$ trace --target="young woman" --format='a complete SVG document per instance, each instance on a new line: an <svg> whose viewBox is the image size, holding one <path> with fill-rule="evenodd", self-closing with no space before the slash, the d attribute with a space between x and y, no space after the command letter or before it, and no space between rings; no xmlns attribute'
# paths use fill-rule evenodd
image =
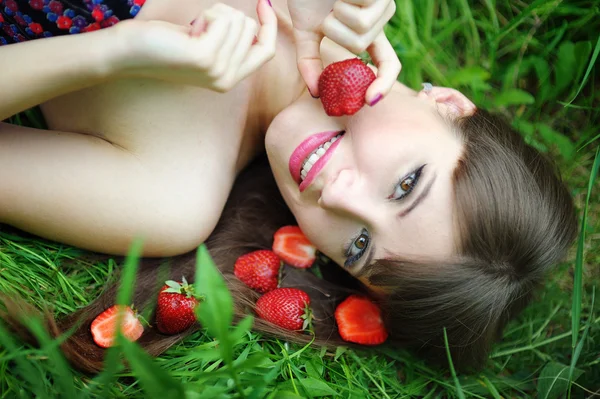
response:
<svg viewBox="0 0 600 399"><path fill-rule="evenodd" d="M34 35L42 36L25 5L75 20L82 15L89 23L79 29L95 30L95 18L108 29L10 45L0 48L3 62L0 73L0 102L0 120L40 103L51 131L43 131L0 123L0 221L54 240L100 252L124 254L134 236L144 236L146 257L163 257L186 253L204 241L224 273L230 273L236 257L253 249L270 246L273 230L295 220L317 248L338 266L325 270L326 280L288 270L282 284L307 289L317 312L319 343L337 344L331 315L336 303L354 289L372 295L383 308L392 344L411 344L434 352L443 347L442 335L445 327L457 363L479 365L507 321L525 304L547 270L563 256L577 232L572 201L548 160L527 145L506 123L478 109L459 91L431 86L417 93L395 81L401 67L381 28L396 10L392 0L278 1L259 0L255 22L253 6L244 1L186 1L148 0L141 9L107 2L17 2L3 0L3 22L23 31L3 40L21 41L29 31L18 24L20 16ZM367 48L379 74L365 95L366 107L351 117L327 117L318 98L317 81L322 65L348 58ZM102 352L92 344L85 322L64 350L74 363L87 370L100 369ZM146 304L156 291L156 263L149 259L139 274L134 303ZM113 301L114 290L108 290L98 301L61 322L60 329L93 317ZM239 315L249 311L257 295L231 279ZM140 343L155 355L182 337L165 337L152 331ZM171 258L173 276L193 271L188 255ZM305 162L314 146L337 140L313 166ZM240 174L267 149L269 168L259 164ZM286 333L259 320L256 328L282 336ZM135 19L109 26L112 15L122 20L139 10ZM69 25L68 20L55 18L58 29ZM302 334L286 336L302 341Z"/></svg>

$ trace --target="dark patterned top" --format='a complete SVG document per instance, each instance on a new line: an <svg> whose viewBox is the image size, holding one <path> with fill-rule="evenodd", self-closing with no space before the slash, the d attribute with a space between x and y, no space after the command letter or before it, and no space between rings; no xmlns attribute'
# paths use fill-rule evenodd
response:
<svg viewBox="0 0 600 399"><path fill-rule="evenodd" d="M0 0L0 46L34 39L92 31L111 26L122 20L133 18L140 10L146 0Z"/></svg>

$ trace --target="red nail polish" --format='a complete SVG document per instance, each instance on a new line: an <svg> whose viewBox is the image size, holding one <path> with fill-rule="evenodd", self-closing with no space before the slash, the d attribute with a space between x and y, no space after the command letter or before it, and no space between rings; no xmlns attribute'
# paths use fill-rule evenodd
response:
<svg viewBox="0 0 600 399"><path fill-rule="evenodd" d="M383 96L380 92L371 102L369 105L372 107L378 103L383 97Z"/></svg>

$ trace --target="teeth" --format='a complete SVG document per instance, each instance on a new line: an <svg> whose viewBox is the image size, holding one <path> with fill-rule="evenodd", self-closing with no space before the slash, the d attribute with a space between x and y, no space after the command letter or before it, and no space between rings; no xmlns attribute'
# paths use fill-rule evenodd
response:
<svg viewBox="0 0 600 399"><path fill-rule="evenodd" d="M301 170L301 179L304 180L312 168L315 163L323 156L333 143L338 140L341 136L341 134L334 137L327 142L320 146L305 160Z"/></svg>

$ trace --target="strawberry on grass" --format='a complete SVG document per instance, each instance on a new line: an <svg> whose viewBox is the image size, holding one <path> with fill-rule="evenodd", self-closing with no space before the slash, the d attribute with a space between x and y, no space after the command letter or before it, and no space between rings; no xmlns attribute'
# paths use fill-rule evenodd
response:
<svg viewBox="0 0 600 399"><path fill-rule="evenodd" d="M327 115L332 116L352 115L359 111L364 105L367 89L376 78L374 72L363 62L359 58L354 58L330 64L322 72L319 79L319 91L322 104Z"/></svg>
<svg viewBox="0 0 600 399"><path fill-rule="evenodd" d="M378 306L367 298L356 295L351 295L336 308L335 315L339 333L343 340L350 342L366 345L378 345L382 343L387 339L388 335L381 316L381 312Z"/></svg>
<svg viewBox="0 0 600 399"><path fill-rule="evenodd" d="M278 288L265 294L258 299L256 303L256 311L259 317L276 325L285 329L295 331L304 330L309 326L311 321L310 302L310 297L304 291L293 288Z"/></svg>
<svg viewBox="0 0 600 399"><path fill-rule="evenodd" d="M130 341L135 341L140 338L143 333L144 328L137 314L128 306L120 306L116 305L107 309L99 315L92 321L90 329L94 342L99 346L103 348L108 348L112 346L115 340L117 327L116 323L119 316L119 310L122 310L121 321L121 331L124 337Z"/></svg>
<svg viewBox="0 0 600 399"><path fill-rule="evenodd" d="M260 293L265 293L277 288L279 281L279 273L281 265L281 260L275 253L269 250L257 250L239 257L236 261L234 267L234 275L241 281L249 287Z"/></svg>
<svg viewBox="0 0 600 399"><path fill-rule="evenodd" d="M298 226L284 226L275 232L274 236L274 240L272 248L274 253L278 255L286 264L300 268L308 268L313 264L316 258L316 249L306 237Z"/></svg>
<svg viewBox="0 0 600 399"><path fill-rule="evenodd" d="M178 282L170 280L166 281L158 296L156 312L156 325L159 331L164 334L176 334L184 331L192 326L196 321L196 317L194 312L195 308L200 302L194 295L193 286L187 283L186 279L182 276L182 282Z"/></svg>

